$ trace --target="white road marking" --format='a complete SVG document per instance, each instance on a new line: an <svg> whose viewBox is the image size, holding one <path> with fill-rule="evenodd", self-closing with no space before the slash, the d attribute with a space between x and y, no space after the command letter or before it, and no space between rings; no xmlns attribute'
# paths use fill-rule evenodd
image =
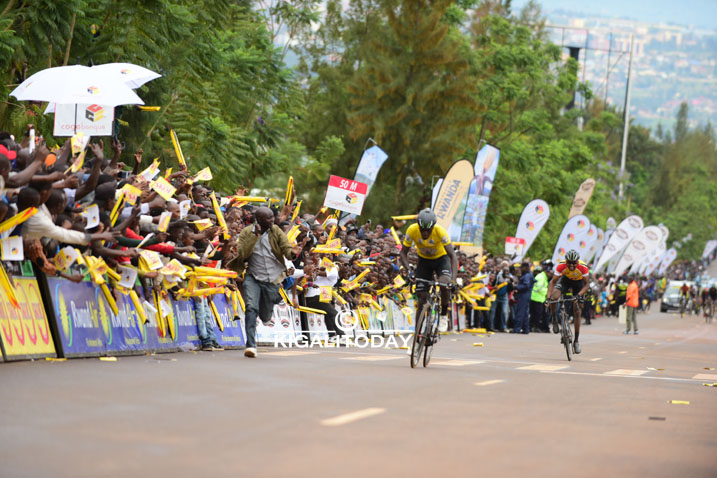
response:
<svg viewBox="0 0 717 478"><path fill-rule="evenodd" d="M474 385L479 386L486 386L501 383L502 383L505 381L503 380L496 379L498 380L489 380L481 382L475 382Z"/></svg>
<svg viewBox="0 0 717 478"><path fill-rule="evenodd" d="M367 408L365 409L359 410L323 420L320 423L325 426L338 426L343 425L376 415L382 414L386 412L386 408Z"/></svg>
<svg viewBox="0 0 717 478"><path fill-rule="evenodd" d="M311 351L289 350L284 350L286 351L267 352L266 355L279 356L291 356L308 355L320 353L316 351Z"/></svg>
<svg viewBox="0 0 717 478"><path fill-rule="evenodd" d="M575 375L590 376L612 378L629 378L653 380L658 380L682 382L699 382L699 380L696 380L684 378L664 377L650 376L622 375L612 375L597 373L578 372L562 371L543 371L540 373L554 374Z"/></svg>
<svg viewBox="0 0 717 478"><path fill-rule="evenodd" d="M610 372L605 372L606 375L612 375L633 376L639 376L648 373L648 371L644 370L638 370L620 369L616 369L618 370L608 371Z"/></svg>
<svg viewBox="0 0 717 478"><path fill-rule="evenodd" d="M431 365L437 365L458 366L462 366L485 363L482 361L460 360L454 359L449 360L435 360L431 362Z"/></svg>
<svg viewBox="0 0 717 478"><path fill-rule="evenodd" d="M403 357L399 356L375 355L361 355L363 356L349 357L342 357L341 360L347 360L368 361L382 361L399 359L403 359Z"/></svg>
<svg viewBox="0 0 717 478"><path fill-rule="evenodd" d="M594 362L602 360L602 358L593 358L589 360L592 362Z"/></svg>
<svg viewBox="0 0 717 478"><path fill-rule="evenodd" d="M629 352L625 351L622 351L618 352L618 354L626 354Z"/></svg>
<svg viewBox="0 0 717 478"><path fill-rule="evenodd" d="M698 374L694 376L691 378L698 380L708 380L712 381L717 380L717 375L715 374Z"/></svg>
<svg viewBox="0 0 717 478"><path fill-rule="evenodd" d="M521 370L547 371L555 371L565 369L570 367L566 365L554 365L538 364L534 364L534 365L519 367L516 369Z"/></svg>

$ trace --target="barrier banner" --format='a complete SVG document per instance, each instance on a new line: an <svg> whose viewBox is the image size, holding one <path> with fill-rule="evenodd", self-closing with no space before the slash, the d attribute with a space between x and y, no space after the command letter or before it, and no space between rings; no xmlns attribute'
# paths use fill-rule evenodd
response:
<svg viewBox="0 0 717 478"><path fill-rule="evenodd" d="M324 316L319 314L307 313L307 319L309 334L311 340L328 340L328 331L324 322Z"/></svg>
<svg viewBox="0 0 717 478"><path fill-rule="evenodd" d="M274 306L273 313L269 323L265 324L257 318L256 338L257 344L265 343L273 344L277 341L286 342L292 342L300 338L301 334L301 327L300 314L292 307L288 306L283 302Z"/></svg>
<svg viewBox="0 0 717 478"><path fill-rule="evenodd" d="M656 226L648 226L640 231L627 247L615 269L615 276L621 276L632 264L641 262L648 252L657 247L662 239L662 231Z"/></svg>
<svg viewBox="0 0 717 478"><path fill-rule="evenodd" d="M21 277L15 276L12 278L15 288L16 298L20 306L20 310L13 306L3 291L0 288L0 335L4 361L56 356L55 347L44 308L37 280L33 277Z"/></svg>
<svg viewBox="0 0 717 478"><path fill-rule="evenodd" d="M457 215L459 208L467 193L474 175L473 166L468 160L459 160L450 167L441 183L435 203L434 207L434 211L437 217L437 224L450 232L452 223Z"/></svg>
<svg viewBox="0 0 717 478"><path fill-rule="evenodd" d="M223 325L223 331L219 329L215 322L214 327L214 331L216 335L218 343L224 347L240 347L245 345L245 331L243 327L244 322L243 317L243 311L238 306L238 314L241 320L234 321L233 309L231 304L224 294L217 294L211 297ZM196 321L195 323L195 331L196 329Z"/></svg>
<svg viewBox="0 0 717 478"><path fill-rule="evenodd" d="M578 215L571 218L565 223L555 247L552 259L555 268L564 257L569 249L579 250L579 244L583 237L586 236L591 226L589 219L583 215Z"/></svg>
<svg viewBox="0 0 717 478"><path fill-rule="evenodd" d="M596 185L595 179L588 178L581 184L576 193L574 198L568 218L569 219L575 216L583 213Z"/></svg>
<svg viewBox="0 0 717 478"><path fill-rule="evenodd" d="M550 209L548 204L542 199L537 199L528 203L525 207L521 215L516 231L515 237L525 240L525 244L522 250L515 258L516 262L522 261L535 239L542 229L548 220L550 215Z"/></svg>
<svg viewBox="0 0 717 478"><path fill-rule="evenodd" d="M482 249L485 221L489 202L489 198L499 163L500 155L500 150L492 145L487 144L477 152L474 171L475 176L470 183L462 224L460 239L463 242L472 242L474 246L463 249L468 254L482 253Z"/></svg>
<svg viewBox="0 0 717 478"><path fill-rule="evenodd" d="M611 236L600 257L594 269L596 273L616 255L625 248L634 237L643 229L644 225L643 221L638 215L634 215L628 217L622 221Z"/></svg>

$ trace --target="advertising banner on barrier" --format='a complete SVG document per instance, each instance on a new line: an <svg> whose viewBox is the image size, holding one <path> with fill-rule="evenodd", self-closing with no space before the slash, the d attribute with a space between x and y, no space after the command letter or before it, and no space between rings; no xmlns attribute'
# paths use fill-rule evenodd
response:
<svg viewBox="0 0 717 478"><path fill-rule="evenodd" d="M542 199L537 199L528 203L525 207L521 215L516 231L515 237L525 240L525 244L522 251L515 257L516 261L521 261L531 246L537 236L549 218L550 214L550 209L548 204Z"/></svg>
<svg viewBox="0 0 717 478"><path fill-rule="evenodd" d="M256 339L257 343L275 343L275 341L288 342L298 339L301 332L301 326L300 315L293 307L289 307L283 302L274 306L274 310L270 322L265 324L257 318Z"/></svg>
<svg viewBox="0 0 717 478"><path fill-rule="evenodd" d="M637 234L644 226L643 220L638 215L634 215L628 217L622 221L611 236L596 264L594 270L597 272L612 259L622 251Z"/></svg>
<svg viewBox="0 0 717 478"><path fill-rule="evenodd" d="M579 244L583 237L587 235L591 225L589 219L583 215L578 215L569 219L565 224L556 244L552 258L552 262L556 267L570 249L579 250Z"/></svg>
<svg viewBox="0 0 717 478"><path fill-rule="evenodd" d="M0 288L0 336L2 340L3 360L14 360L56 356L54 344L37 282L34 277L13 277L16 297L21 309L15 308Z"/></svg>
<svg viewBox="0 0 717 478"><path fill-rule="evenodd" d="M581 185L575 195L568 218L569 219L575 216L583 213L595 187L596 181L591 178L587 178Z"/></svg>
<svg viewBox="0 0 717 478"><path fill-rule="evenodd" d="M463 218L460 238L461 242L471 242L474 246L463 249L467 254L482 253L482 249L485 221L489 202L489 198L499 163L500 155L500 149L486 143L477 153L474 169L475 176L470 185Z"/></svg>
<svg viewBox="0 0 717 478"><path fill-rule="evenodd" d="M245 345L245 331L243 327L243 311L238 307L238 315L241 320L234 320L233 310L231 304L224 294L215 294L212 298L223 325L223 331L214 323L214 330L217 337L217 341L224 347L239 347ZM196 321L194 327L196 331Z"/></svg>

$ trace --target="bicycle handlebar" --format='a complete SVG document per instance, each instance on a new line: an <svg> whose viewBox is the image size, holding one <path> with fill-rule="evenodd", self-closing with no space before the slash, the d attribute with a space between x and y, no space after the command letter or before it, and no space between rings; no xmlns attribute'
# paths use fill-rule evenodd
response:
<svg viewBox="0 0 717 478"><path fill-rule="evenodd" d="M572 297L561 297L557 300L550 300L550 299L545 302L547 304L553 304L569 302L583 301L585 299L582 297L578 296L574 296Z"/></svg>
<svg viewBox="0 0 717 478"><path fill-rule="evenodd" d="M414 282L421 282L439 287L445 287L450 288L454 285L451 283L444 283L436 281L431 281L416 277L410 279Z"/></svg>

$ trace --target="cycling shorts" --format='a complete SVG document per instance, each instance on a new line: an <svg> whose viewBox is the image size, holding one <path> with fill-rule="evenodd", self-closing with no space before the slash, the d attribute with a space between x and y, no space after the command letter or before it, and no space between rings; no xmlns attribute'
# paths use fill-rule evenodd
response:
<svg viewBox="0 0 717 478"><path fill-rule="evenodd" d="M556 285L554 289L561 291L562 295L569 291L572 291L573 296L577 296L584 286L584 282L581 280L573 280L569 279L565 276L561 276Z"/></svg>
<svg viewBox="0 0 717 478"><path fill-rule="evenodd" d="M434 277L434 272L437 277L446 276L450 281L451 273L451 265L450 260L447 254L435 259L426 259L419 256L417 267L415 273L416 278L432 281L436 280ZM428 290L429 285L421 282L416 282L416 292Z"/></svg>

